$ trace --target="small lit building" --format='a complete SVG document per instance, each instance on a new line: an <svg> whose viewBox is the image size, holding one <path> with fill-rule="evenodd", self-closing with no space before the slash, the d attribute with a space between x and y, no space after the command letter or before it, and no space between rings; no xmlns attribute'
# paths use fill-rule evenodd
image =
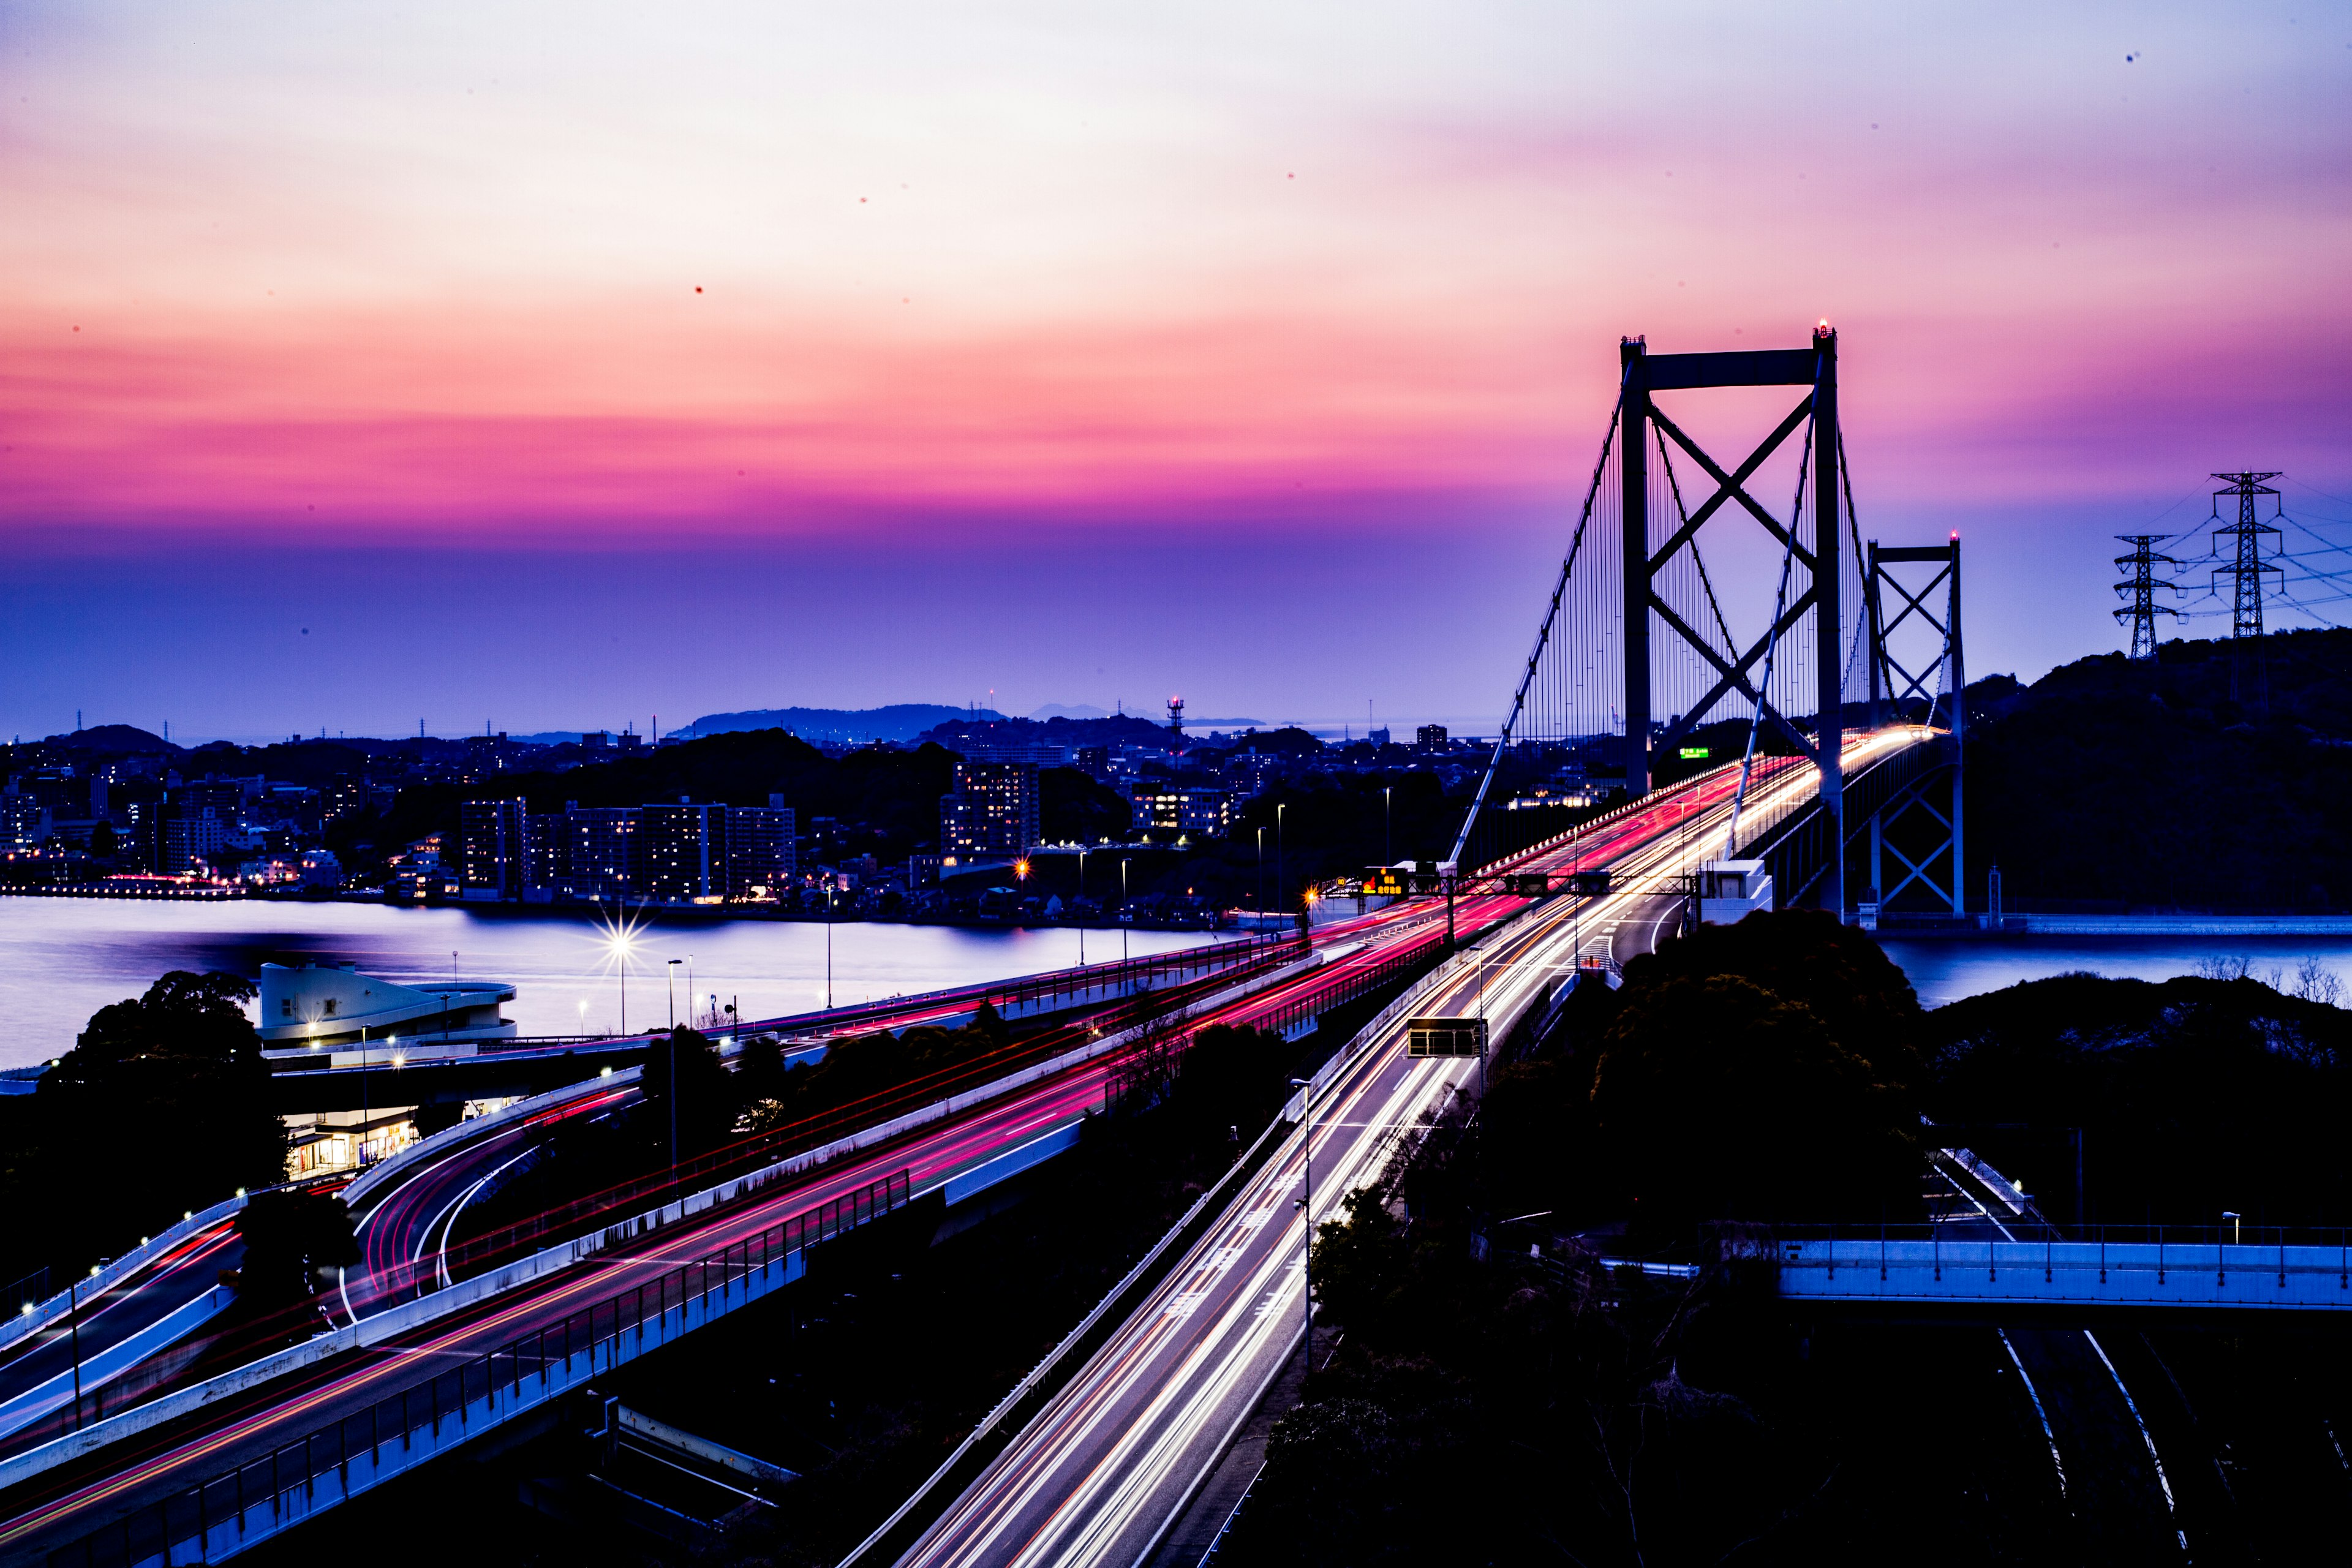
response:
<svg viewBox="0 0 2352 1568"><path fill-rule="evenodd" d="M1707 860L1699 868L1700 920L1708 923L1733 924L1753 912L1774 908L1773 879L1761 860Z"/></svg>
<svg viewBox="0 0 2352 1568"><path fill-rule="evenodd" d="M424 982L407 985L359 973L353 963L283 965L265 964L261 971L258 1030L266 1055L278 1058L328 1056L338 1068L367 1064L474 1055L483 1043L513 1039L517 1026L503 1016L500 1007L517 994L512 984L483 981Z"/></svg>

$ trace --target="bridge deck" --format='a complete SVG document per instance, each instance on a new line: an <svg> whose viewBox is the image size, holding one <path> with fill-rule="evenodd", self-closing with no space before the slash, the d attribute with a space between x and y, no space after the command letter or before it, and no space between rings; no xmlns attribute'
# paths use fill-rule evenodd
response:
<svg viewBox="0 0 2352 1568"><path fill-rule="evenodd" d="M2352 1246L1958 1239L1892 1240L1839 1238L1781 1242L1778 1264L1780 1289L1783 1298L1839 1301L2051 1304L2352 1311Z"/></svg>

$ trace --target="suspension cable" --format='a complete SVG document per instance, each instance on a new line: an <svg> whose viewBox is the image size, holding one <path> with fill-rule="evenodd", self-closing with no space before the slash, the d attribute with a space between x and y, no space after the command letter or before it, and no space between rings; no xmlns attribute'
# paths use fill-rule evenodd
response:
<svg viewBox="0 0 2352 1568"><path fill-rule="evenodd" d="M1588 490L1536 642L1517 690L1511 709L1454 847L1449 861L1458 866L1526 701L1528 689L1549 642L1593 511L1622 414L1624 395L1621 373L1621 390L1607 427Z"/></svg>
<svg viewBox="0 0 2352 1568"><path fill-rule="evenodd" d="M1809 426L1801 458L1790 524L1786 536L1782 562L1759 693L1760 700L1752 706L1751 723L1726 837L1723 859L1733 858L1737 840L1736 837L1749 784L1764 708L1771 691L1771 680L1793 563L1795 540L1801 519L1807 471L1812 453L1812 433ZM1825 733L1825 727L1817 725L1816 737Z"/></svg>

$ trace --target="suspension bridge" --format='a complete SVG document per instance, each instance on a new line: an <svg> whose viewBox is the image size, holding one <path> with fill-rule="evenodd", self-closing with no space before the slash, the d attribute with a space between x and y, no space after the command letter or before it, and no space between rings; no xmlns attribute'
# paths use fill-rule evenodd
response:
<svg viewBox="0 0 2352 1568"><path fill-rule="evenodd" d="M1738 759L1734 800L1712 864L1761 867L1780 904L1805 903L1861 918L1966 919L1959 540L1885 542L1864 537L1839 417L1837 333L1824 321L1802 348L1654 354L1641 337L1621 342L1618 395L1505 720L1444 870L1472 878L1562 832L1572 809L1545 805L1544 783L1574 776L1622 790L1628 801ZM1695 434L1760 410L1754 439L1720 457ZM1759 790L1760 780L1810 765L1811 788ZM1856 734L1902 741L1848 754Z"/></svg>

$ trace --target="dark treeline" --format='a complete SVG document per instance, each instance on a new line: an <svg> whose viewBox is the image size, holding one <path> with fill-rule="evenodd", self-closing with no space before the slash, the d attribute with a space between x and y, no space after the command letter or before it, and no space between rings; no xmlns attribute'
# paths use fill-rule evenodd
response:
<svg viewBox="0 0 2352 1568"><path fill-rule="evenodd" d="M2076 900L2115 906L2294 910L2341 909L2352 904L2352 631L2322 630L2272 636L2247 651L2223 640L2167 643L2153 666L2113 654L2063 666L2026 689L2000 676L1971 684L1968 819L1973 903L1983 900L1982 868L1999 865L2011 906L2063 908Z"/></svg>
<svg viewBox="0 0 2352 1568"><path fill-rule="evenodd" d="M2053 977L1958 1001L1927 1015L1928 1062L1923 1101L1939 1122L2018 1125L1978 1137L1979 1151L2024 1181L2053 1218L2073 1219L2074 1158L2071 1130L2081 1129L2085 1219L2117 1224L2217 1225L2224 1209L2241 1214L2247 1224L2352 1224L2352 1182L2341 1131L2352 1119L2352 1014L2336 1005L2337 982L2313 964L2298 976L2180 977L2159 984L2080 974Z"/></svg>
<svg viewBox="0 0 2352 1568"><path fill-rule="evenodd" d="M1237 1564L1878 1563L1895 1539L1906 1562L2139 1561L2125 1539L2146 1521L2061 1495L2034 1405L1989 1330L1811 1321L1782 1310L1756 1265L1711 1265L1687 1281L1610 1270L1602 1257L1706 1257L1686 1245L1699 1231L1790 1220L1916 1218L1926 1137L1917 1120L2019 1123L2017 1165L2054 1215L2070 1151L2039 1133L2085 1125L2093 1205L2102 1217L2213 1223L2223 1207L2277 1220L2347 1215L2342 1149L2352 1023L2316 969L2291 983L2304 996L2243 975L2145 984L2066 975L1926 1013L1873 942L1819 915L1791 911L1703 931L1628 967L1622 991L1580 990L1557 1026L1497 1072L1476 1122L1456 1106L1318 1237L1312 1278L1330 1334L1302 1405L1282 1418L1224 1561ZM2190 1513L2205 1556L2275 1554L2328 1522L2342 1493L2321 1421L2352 1392L2343 1347L2299 1324L2117 1332L2112 1351L2158 1417L2194 1410L2195 1450L2167 1426L2185 1509L2198 1508L2205 1447L2230 1475L2220 1513ZM1439 1479L1477 1477L1472 1497Z"/></svg>
<svg viewBox="0 0 2352 1568"><path fill-rule="evenodd" d="M238 975L173 972L139 997L103 1007L31 1095L0 1098L0 1209L13 1217L0 1239L0 1284L46 1266L58 1283L102 1258L119 1256L192 1212L284 1180L289 1140L284 1124L269 1109L268 1076L257 1035L243 1010L255 987Z"/></svg>

